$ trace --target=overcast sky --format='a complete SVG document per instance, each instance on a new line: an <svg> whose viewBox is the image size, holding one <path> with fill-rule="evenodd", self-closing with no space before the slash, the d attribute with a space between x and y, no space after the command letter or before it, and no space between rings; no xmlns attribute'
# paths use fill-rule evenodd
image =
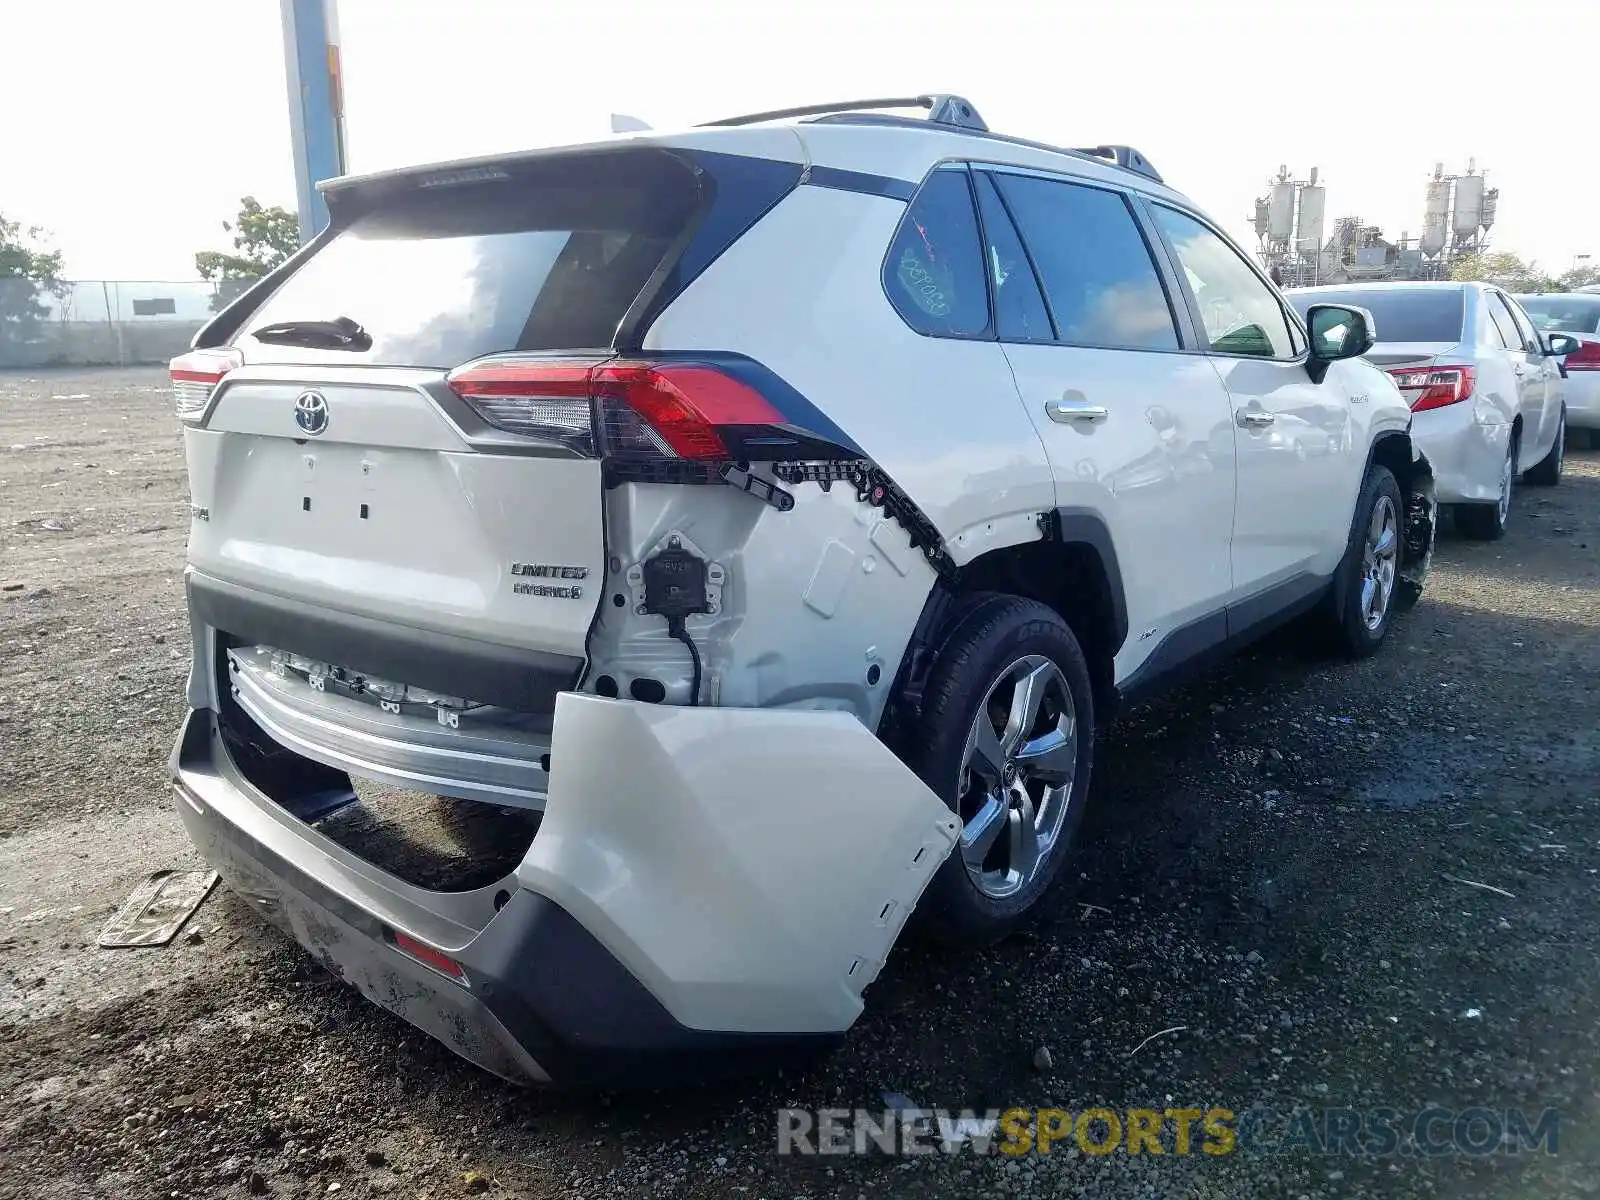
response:
<svg viewBox="0 0 1600 1200"><path fill-rule="evenodd" d="M637 114L659 129L772 106L939 89L967 95L994 129L1067 145L1121 141L1139 147L1172 182L1254 247L1247 223L1253 199L1283 162L1301 175L1317 165L1328 188L1328 219L1357 213L1394 237L1420 231L1424 186L1436 161L1459 173L1472 155L1502 193L1493 243L1563 271L1578 253L1600 254L1600 155L1591 150L1600 111L1600 3L1560 0L1533 5L1353 0L1313 3L1009 0L766 3L593 0L340 0L351 170L594 138L606 132L611 111ZM73 278L192 279L194 250L227 245L221 225L243 195L294 205L278 0L0 0L0 214L51 228Z"/></svg>

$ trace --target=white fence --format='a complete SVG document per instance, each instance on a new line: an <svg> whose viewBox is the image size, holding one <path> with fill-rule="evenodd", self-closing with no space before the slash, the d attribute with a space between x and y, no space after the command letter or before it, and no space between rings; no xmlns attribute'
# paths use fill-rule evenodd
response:
<svg viewBox="0 0 1600 1200"><path fill-rule="evenodd" d="M221 285L204 281L62 281L42 284L20 279L0 279L0 368L161 363L184 351L195 333L225 302L249 283L229 280Z"/></svg>

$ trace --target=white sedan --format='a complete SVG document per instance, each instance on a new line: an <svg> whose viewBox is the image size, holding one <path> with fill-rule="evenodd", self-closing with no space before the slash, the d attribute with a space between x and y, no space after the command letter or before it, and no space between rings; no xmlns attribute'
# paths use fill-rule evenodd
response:
<svg viewBox="0 0 1600 1200"><path fill-rule="evenodd" d="M1373 315L1377 340L1366 358L1392 375L1413 411L1412 436L1434 468L1438 502L1455 506L1458 527L1470 537L1495 540L1505 533L1516 478L1544 486L1559 483L1564 459L1566 416L1561 358L1581 347L1569 334L1541 334L1515 300L1491 284L1448 282L1389 282L1292 289L1285 294L1302 314L1314 303L1362 306Z"/></svg>

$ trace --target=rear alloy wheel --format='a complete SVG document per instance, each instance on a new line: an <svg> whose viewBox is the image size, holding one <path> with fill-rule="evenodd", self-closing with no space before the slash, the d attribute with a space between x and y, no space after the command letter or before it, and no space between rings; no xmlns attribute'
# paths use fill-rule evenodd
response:
<svg viewBox="0 0 1600 1200"><path fill-rule="evenodd" d="M958 814L962 827L957 847L941 867L916 910L916 928L931 939L967 946L986 945L1009 932L1032 911L1059 873L1084 806L1091 769L1095 726L1092 694L1086 662L1070 627L1048 606L1016 597L997 596L976 607L962 620L945 643L925 690L922 716L910 742L907 762Z"/></svg>
<svg viewBox="0 0 1600 1200"><path fill-rule="evenodd" d="M958 787L958 808L963 820L959 849L971 883L981 895L994 900L1005 900L1029 887L1058 840L1070 802L1076 772L1077 724L1070 689L1060 668L1042 655L1029 655L1010 664L989 691L969 730Z"/></svg>
<svg viewBox="0 0 1600 1200"><path fill-rule="evenodd" d="M1518 451L1518 438L1514 431L1508 439L1507 453L1501 469L1498 501L1486 504L1464 504L1456 506L1457 525L1465 535L1476 540L1497 540L1503 537L1507 528L1516 472L1515 467Z"/></svg>
<svg viewBox="0 0 1600 1200"><path fill-rule="evenodd" d="M1560 412L1555 439L1550 450L1544 459L1524 473L1523 479L1525 483L1536 486L1555 486L1560 483L1564 468L1564 455L1567 436L1565 408Z"/></svg>

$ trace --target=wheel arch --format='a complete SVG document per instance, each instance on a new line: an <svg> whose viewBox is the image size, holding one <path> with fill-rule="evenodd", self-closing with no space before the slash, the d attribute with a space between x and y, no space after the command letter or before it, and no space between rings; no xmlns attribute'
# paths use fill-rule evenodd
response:
<svg viewBox="0 0 1600 1200"><path fill-rule="evenodd" d="M1127 598L1111 531L1101 514L1088 509L1058 508L1039 514L1040 538L990 550L942 576L930 593L904 654L880 726L880 734L893 744L909 720L919 714L926 677L955 627L984 599L1001 593L1040 601L1061 616L1073 632L1088 661L1097 711L1109 715L1115 703L1114 659L1128 636Z"/></svg>
<svg viewBox="0 0 1600 1200"><path fill-rule="evenodd" d="M1408 432L1395 430L1380 434L1370 446L1364 480L1375 464L1386 467L1395 477L1402 495L1404 536L1400 567L1400 575L1419 592L1430 565L1438 521L1433 470L1426 456L1416 445Z"/></svg>

